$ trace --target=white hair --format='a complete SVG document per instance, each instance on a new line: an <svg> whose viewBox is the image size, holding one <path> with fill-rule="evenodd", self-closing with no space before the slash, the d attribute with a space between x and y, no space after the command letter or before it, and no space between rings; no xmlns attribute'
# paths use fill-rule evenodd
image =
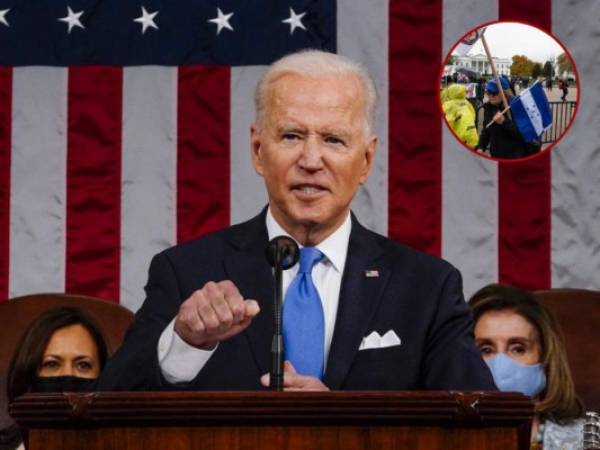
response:
<svg viewBox="0 0 600 450"><path fill-rule="evenodd" d="M317 77L327 75L337 75L342 76L351 75L357 78L363 87L365 106L365 127L366 135L370 135L373 129L376 99L376 91L374 83L367 71L358 63L346 57L336 54L319 50L304 50L285 56L271 64L258 82L255 92L255 99L256 122L259 126L262 122L267 102L267 96L273 82L285 74L294 74L309 77Z"/></svg>

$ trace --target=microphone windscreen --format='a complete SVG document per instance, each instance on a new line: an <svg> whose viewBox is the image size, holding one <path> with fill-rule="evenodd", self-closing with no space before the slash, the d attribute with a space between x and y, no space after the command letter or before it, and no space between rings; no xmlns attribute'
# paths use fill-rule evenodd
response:
<svg viewBox="0 0 600 450"><path fill-rule="evenodd" d="M278 267L285 271L295 265L299 258L299 249L297 243L291 238L287 236L277 236L268 243L266 250L266 256L267 260L271 266L276 268Z"/></svg>

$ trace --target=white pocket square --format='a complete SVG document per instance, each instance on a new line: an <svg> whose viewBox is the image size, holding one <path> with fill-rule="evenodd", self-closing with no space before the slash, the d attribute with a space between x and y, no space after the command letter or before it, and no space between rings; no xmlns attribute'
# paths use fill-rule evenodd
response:
<svg viewBox="0 0 600 450"><path fill-rule="evenodd" d="M359 351L363 350L383 348L401 345L401 341L394 331L391 329L382 336L380 336L378 332L374 331L367 336L363 338L363 339L359 347Z"/></svg>

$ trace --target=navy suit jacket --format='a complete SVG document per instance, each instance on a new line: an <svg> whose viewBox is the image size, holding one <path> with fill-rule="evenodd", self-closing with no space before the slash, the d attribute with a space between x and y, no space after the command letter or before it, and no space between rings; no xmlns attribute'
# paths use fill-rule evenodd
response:
<svg viewBox="0 0 600 450"><path fill-rule="evenodd" d="M338 313L323 382L331 389L364 390L401 390L424 389L486 390L495 388L492 378L473 341L471 313L463 298L460 273L445 261L408 248L364 228L353 218L346 264L341 287ZM262 389L258 378L269 371L273 321L273 279L271 269L265 258L265 249L268 239L265 221L265 211L249 221L169 249L155 256L150 267L145 301L119 350L109 361L99 381L99 389L173 389L162 377L157 356L157 343L165 327L177 314L180 304L208 281L232 280L244 297L257 300L262 310L245 331L221 343L197 377L183 387L195 390L245 390ZM375 330L381 335L393 329L402 345L380 349L358 350L363 338ZM366 271L378 271L378 276L366 276Z"/></svg>

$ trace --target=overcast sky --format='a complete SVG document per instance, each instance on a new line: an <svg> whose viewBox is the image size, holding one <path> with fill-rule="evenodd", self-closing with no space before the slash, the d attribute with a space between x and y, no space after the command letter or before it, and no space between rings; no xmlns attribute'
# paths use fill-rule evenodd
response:
<svg viewBox="0 0 600 450"><path fill-rule="evenodd" d="M542 31L534 27L517 23L503 23L493 24L487 27L485 34L486 40L491 53L494 57L509 58L516 54L525 55L530 59L537 62L543 63L549 59L555 58L564 51L554 38ZM470 55L481 54L485 54L481 40L478 40L468 54Z"/></svg>

